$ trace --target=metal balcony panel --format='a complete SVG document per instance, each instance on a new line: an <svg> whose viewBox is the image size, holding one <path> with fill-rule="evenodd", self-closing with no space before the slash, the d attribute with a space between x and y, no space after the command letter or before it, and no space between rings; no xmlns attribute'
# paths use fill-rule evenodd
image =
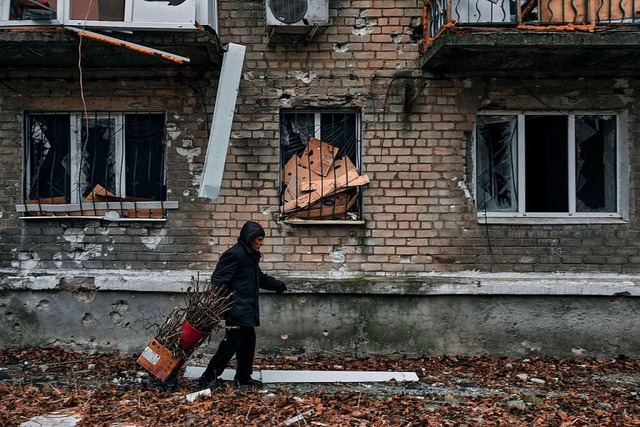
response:
<svg viewBox="0 0 640 427"><path fill-rule="evenodd" d="M640 70L640 28L636 27L620 31L570 32L550 29L546 31L535 30L530 31L513 28L483 28L460 27L436 37L426 48L421 63L424 70L438 75L457 76L533 77L627 76L637 75Z"/></svg>

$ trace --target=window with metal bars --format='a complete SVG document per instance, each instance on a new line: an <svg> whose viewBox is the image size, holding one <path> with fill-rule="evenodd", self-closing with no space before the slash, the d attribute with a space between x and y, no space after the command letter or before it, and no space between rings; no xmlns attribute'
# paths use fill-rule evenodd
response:
<svg viewBox="0 0 640 427"><path fill-rule="evenodd" d="M25 204L36 205L74 205L66 210L57 206L52 212L85 216L102 216L105 211L115 211L121 216L132 217L164 217L164 206L156 203L166 201L165 164L166 153L165 132L165 118L163 113L151 112L124 113L96 111L88 114L69 112L28 112L25 117L24 176ZM47 210L39 209L41 215Z"/></svg>
<svg viewBox="0 0 640 427"><path fill-rule="evenodd" d="M369 180L361 175L361 161L360 112L354 110L314 111L282 110L280 116L281 212L285 220L356 221L361 219L361 186Z"/></svg>

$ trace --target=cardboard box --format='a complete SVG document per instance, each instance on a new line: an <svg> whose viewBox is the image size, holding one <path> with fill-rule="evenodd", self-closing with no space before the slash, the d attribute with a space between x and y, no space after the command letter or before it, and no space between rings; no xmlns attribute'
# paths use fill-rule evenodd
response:
<svg viewBox="0 0 640 427"><path fill-rule="evenodd" d="M165 382L183 366L184 360L180 358L173 357L172 353L154 338L145 348L137 360L140 365L161 381Z"/></svg>

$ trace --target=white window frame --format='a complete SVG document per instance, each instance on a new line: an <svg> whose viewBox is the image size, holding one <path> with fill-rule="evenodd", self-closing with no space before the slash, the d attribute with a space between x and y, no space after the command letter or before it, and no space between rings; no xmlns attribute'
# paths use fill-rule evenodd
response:
<svg viewBox="0 0 640 427"><path fill-rule="evenodd" d="M81 165L80 158L82 150L82 141L83 113L71 111L51 111L50 115L61 114L68 115L70 128L69 137L69 171L70 177L69 202L62 204L51 204L47 201L36 204L17 204L16 209L19 213L38 212L38 216L20 216L24 220L83 218L97 218L112 221L165 222L165 218L130 217L124 218L114 215L97 216L90 212L105 210L115 212L124 210L149 209L179 209L178 201L169 201L166 193L164 199L159 201L122 201L100 202L80 200L80 188L79 169ZM88 120L99 119L113 119L115 128L114 141L116 151L114 155L117 160L114 165L116 196L124 199L126 195L126 182L125 135L124 124L125 116L132 113L127 111L109 112L105 111L91 116ZM26 173L24 193L29 195L31 188L31 173L28 162L23 158L22 163ZM69 215L68 211L82 211L83 209L88 212L82 215ZM162 175L166 184L166 161ZM147 114L165 114L160 111L148 111Z"/></svg>
<svg viewBox="0 0 640 427"><path fill-rule="evenodd" d="M478 222L482 224L570 224L627 223L629 219L629 146L627 129L628 117L627 111L572 111L556 112L491 110L481 112L476 116L516 116L518 129L516 138L512 140L512 148L517 158L514 167L517 183L517 201L518 210L514 212L494 211L483 211L476 208ZM568 152L568 187L569 207L568 212L525 212L525 115L562 115L568 116L567 124L568 128L567 148ZM616 212L576 212L575 116L603 116L608 115L616 117ZM477 199L478 193L477 173L478 159L476 151L477 135L477 124L474 128L472 143L472 155L473 163L472 186L474 190L474 198Z"/></svg>
<svg viewBox="0 0 640 427"><path fill-rule="evenodd" d="M195 29L197 25L209 25L217 31L217 0L185 0L189 3L185 7L190 6L193 10L193 16L183 22L171 21L175 17L175 13L167 13L167 20L161 19L146 21L134 20L134 4L139 3L148 7L150 3L143 0L125 0L124 21L107 21L71 19L71 0L58 0L56 8L56 19L50 20L10 20L10 0L0 0L0 27L39 26L55 26L66 25L87 28L153 29L167 29L172 30ZM171 12L170 7L183 7L182 6L167 6L167 11Z"/></svg>
<svg viewBox="0 0 640 427"><path fill-rule="evenodd" d="M119 160L115 162L115 170L116 190L115 195L122 198L126 197L125 190L126 187L125 168L121 166L126 164L124 145L124 113L114 113L112 114L100 114L89 118L89 121L94 120L114 120L114 129L115 158ZM85 125L81 114L77 113L70 113L70 127L72 138L70 142L70 156L71 160L70 164L71 180L71 203L80 203L80 194L79 187L82 183L78 180L79 174L79 169L82 163L80 158L82 151L82 129Z"/></svg>

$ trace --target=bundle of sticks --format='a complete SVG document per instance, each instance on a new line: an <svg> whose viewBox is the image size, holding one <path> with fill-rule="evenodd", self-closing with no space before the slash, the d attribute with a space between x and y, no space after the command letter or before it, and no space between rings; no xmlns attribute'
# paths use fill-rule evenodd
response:
<svg viewBox="0 0 640 427"><path fill-rule="evenodd" d="M221 327L221 321L226 313L231 307L233 303L231 296L224 288L216 286L207 281L201 286L198 276L191 278L191 284L184 293L186 307L175 307L169 314L164 322L159 328L155 338L160 343L177 357L185 359L190 355L182 348L180 339L182 332L181 328L185 321L189 323L191 327L207 335Z"/></svg>
<svg viewBox="0 0 640 427"><path fill-rule="evenodd" d="M231 295L223 286L216 286L206 280L203 289L200 289L199 278L192 279L192 284L187 290L186 295L186 319L192 327L207 334L218 328L225 313L231 308L233 301L230 297Z"/></svg>

